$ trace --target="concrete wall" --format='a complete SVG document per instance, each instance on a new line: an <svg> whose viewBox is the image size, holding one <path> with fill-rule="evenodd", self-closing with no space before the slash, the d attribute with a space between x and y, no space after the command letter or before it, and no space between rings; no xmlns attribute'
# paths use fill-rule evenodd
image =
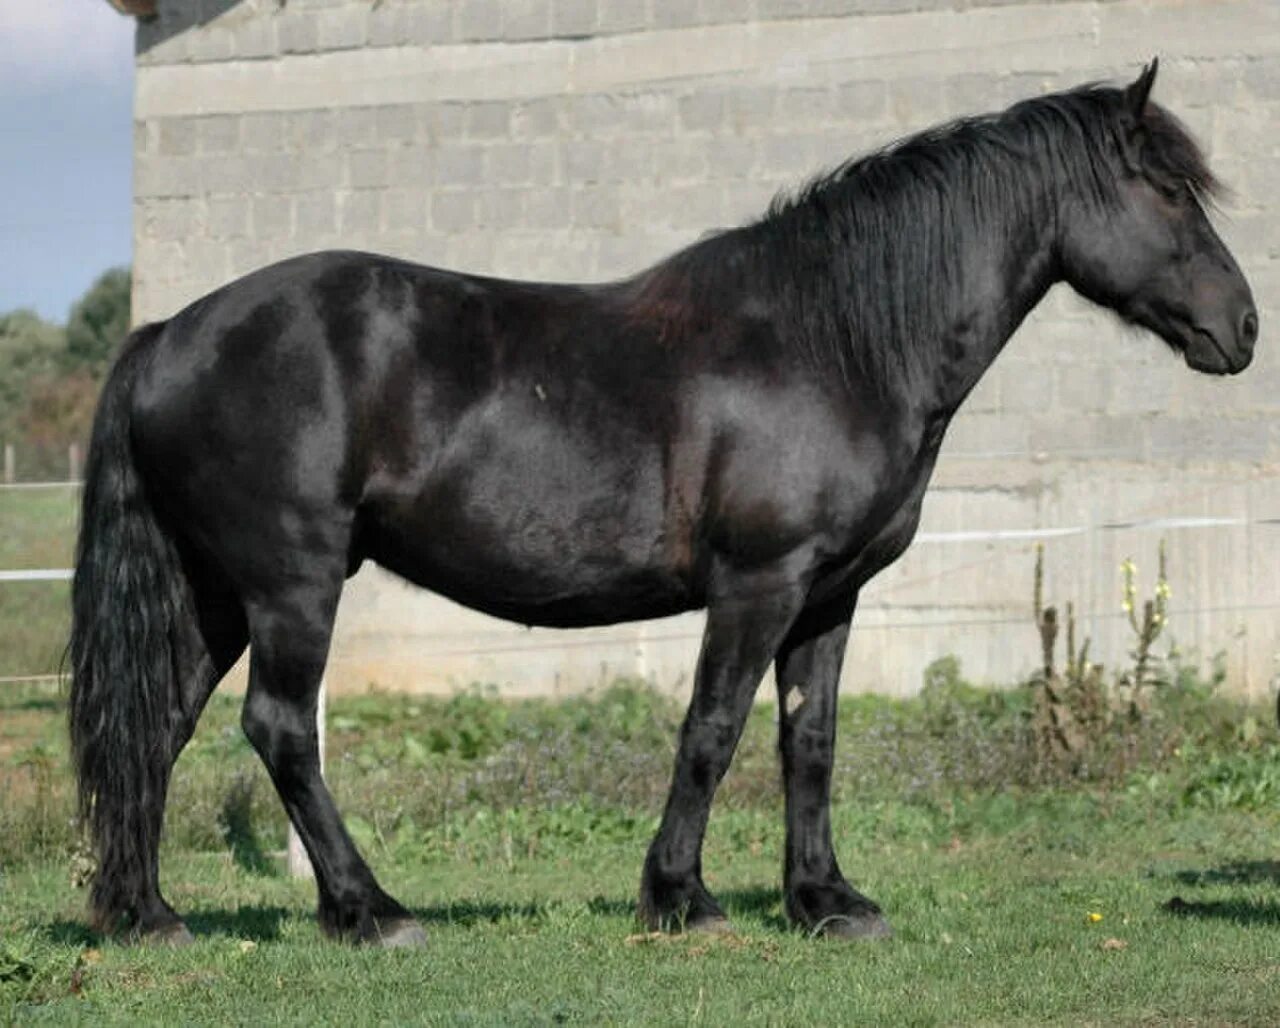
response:
<svg viewBox="0 0 1280 1028"><path fill-rule="evenodd" d="M1126 331L1058 289L1015 339L953 426L934 480L919 543L865 592L846 673L846 687L912 692L927 661L956 652L974 677L1006 681L1033 668L1038 648L1029 613L1035 533L1046 536L1049 599L1074 601L1101 657L1113 663L1127 650L1117 565L1131 554L1149 582L1159 537L1169 538L1174 632L1183 647L1227 651L1234 682L1255 692L1266 688L1280 644L1280 561L1280 478L1280 360L1273 342L1280 309L1280 5L1273 0L1156 0L1070 3L801 0L160 0L160 19L140 26L137 88L135 310L140 319L162 317L227 279L274 259L327 246L364 247L439 265L525 278L602 279L635 270L707 231L757 215L775 192L838 160L941 120L1096 78L1129 77L1154 53L1163 59L1157 95L1193 126L1236 193L1219 222L1258 294L1264 334L1254 366L1241 380L1196 377L1153 339ZM479 617L365 569L344 596L331 671L335 684L443 688L482 679L520 691L583 687L618 673L641 673L670 688L687 686L700 628L697 616L576 634L524 630ZM1218 517L1231 523L1172 528L1150 520Z"/></svg>

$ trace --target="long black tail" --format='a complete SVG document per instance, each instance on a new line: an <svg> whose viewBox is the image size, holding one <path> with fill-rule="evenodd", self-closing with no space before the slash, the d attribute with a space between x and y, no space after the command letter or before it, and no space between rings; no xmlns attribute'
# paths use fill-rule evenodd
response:
<svg viewBox="0 0 1280 1028"><path fill-rule="evenodd" d="M147 325L133 332L105 384L96 415L87 460L72 598L70 718L71 749L78 777L80 812L92 835L98 864L89 904L95 927L108 932L139 916L141 906L156 896L156 856L173 752L174 723L180 718L180 641L193 616L175 545L161 530L134 462L130 436L131 393L141 367L164 325Z"/></svg>

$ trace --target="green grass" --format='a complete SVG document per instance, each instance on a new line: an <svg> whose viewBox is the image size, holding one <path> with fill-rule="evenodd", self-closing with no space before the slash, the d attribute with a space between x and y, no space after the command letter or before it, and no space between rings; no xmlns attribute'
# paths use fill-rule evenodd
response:
<svg viewBox="0 0 1280 1028"><path fill-rule="evenodd" d="M67 582L0 583L0 677L56 673L66 642L69 619ZM63 568L71 566L78 513L79 491L71 488L24 490L0 490L0 569Z"/></svg>
<svg viewBox="0 0 1280 1028"><path fill-rule="evenodd" d="M893 918L898 936L888 943L852 945L809 939L786 930L781 921L775 832L736 812L716 820L708 845L707 875L739 929L732 939L636 937L631 908L644 838L585 844L553 857L499 861L377 862L384 882L417 912L432 936L425 952L391 953L346 948L321 939L311 916L311 889L276 874L249 874L220 854L171 854L165 873L170 896L186 913L201 941L182 953L100 945L80 928L79 903L59 866L36 866L9 878L0 926L11 971L3 988L18 1019L208 1023L423 1022L460 1024L637 1023L1252 1023L1280 1021L1280 962L1275 945L1280 923L1280 865L1269 860L1277 825L1274 816L1195 812L1174 820L1148 816L1140 806L1065 799L1028 804L1018 815L1003 810L940 843L933 824L902 823L889 813L869 837L863 814L842 803L836 821L847 866ZM759 853L740 845L742 834L763 833Z"/></svg>
<svg viewBox="0 0 1280 1028"><path fill-rule="evenodd" d="M92 937L83 926L82 857L71 832L59 700L32 689L0 703L0 1021L517 1024L682 1023L1052 1024L1277 1023L1280 1019L1280 863L1275 860L1280 767L1275 731L1258 712L1188 691L1165 699L1179 723L1152 721L1163 742L1142 766L1114 767L1095 781L1036 786L1018 739L1027 712L1020 692L998 697L959 687L912 702L853 696L843 707L834 827L845 870L885 907L898 935L888 943L850 945L806 938L785 927L780 903L781 818L769 706L756 710L712 816L705 873L739 930L727 939L648 937L632 921L640 866L665 790L678 711L669 701L630 686L571 701L503 703L472 693L444 701L395 696L339 697L332 704L330 782L383 885L416 911L432 938L424 952L398 953L343 947L319 937L312 888L280 873L283 816L237 727L235 701L218 697L177 769L162 867L166 891L200 939L179 952L129 948ZM994 786L997 771L1023 785Z"/></svg>

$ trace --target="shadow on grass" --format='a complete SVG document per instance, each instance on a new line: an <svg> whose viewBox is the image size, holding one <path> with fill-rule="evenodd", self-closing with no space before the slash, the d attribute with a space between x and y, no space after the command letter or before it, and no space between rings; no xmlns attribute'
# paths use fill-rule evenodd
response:
<svg viewBox="0 0 1280 1028"><path fill-rule="evenodd" d="M1280 861L1270 860L1256 860L1254 861L1239 861L1204 870L1185 870L1174 873L1172 877L1180 883L1190 886L1205 886L1229 884L1280 884Z"/></svg>
<svg viewBox="0 0 1280 1028"><path fill-rule="evenodd" d="M428 907L413 908L412 914L424 925L440 924L469 926L478 924L511 921L533 922L543 920L559 905L557 901L545 902L536 901L520 903L487 902L482 900L461 900ZM734 921L753 921L773 930L786 929L787 923L781 915L780 893L776 889L756 888L719 892L717 896L730 919ZM637 901L632 897L597 896L586 902L587 910L594 915L613 917L635 917Z"/></svg>
<svg viewBox="0 0 1280 1028"><path fill-rule="evenodd" d="M275 941L280 937L282 923L298 911L282 907L242 906L234 910L205 910L193 911L184 916L184 920L197 939L211 935L225 935L262 942Z"/></svg>
<svg viewBox="0 0 1280 1028"><path fill-rule="evenodd" d="M280 936L282 923L297 912L281 907L242 906L234 910L214 910L192 911L183 918L197 940L220 935L263 942L277 940ZM96 947L106 941L102 935L92 930L83 922L60 919L35 927L46 939L55 944L77 947ZM116 941L127 944L129 939L122 934Z"/></svg>
<svg viewBox="0 0 1280 1028"><path fill-rule="evenodd" d="M183 918L197 940L221 935L267 943L280 939L283 922L299 912L285 907L248 905L226 910L210 909L188 911ZM558 901L532 901L519 903L461 900L412 910L413 915L426 927L445 925L466 927L507 922L537 923L546 920L562 903ZM743 925L750 923L771 931L788 931L788 923L781 914L780 894L775 888L725 890L717 895L731 921ZM104 939L81 922L58 920L39 927L50 942L81 947L100 945ZM597 896L585 904L589 913L596 916L634 918L637 902L632 898Z"/></svg>
<svg viewBox="0 0 1280 1028"><path fill-rule="evenodd" d="M1226 920L1241 925L1262 925L1275 926L1280 925L1280 904L1273 902L1264 902L1241 899L1198 901L1188 901L1176 896L1163 905L1163 909L1170 914L1179 917Z"/></svg>

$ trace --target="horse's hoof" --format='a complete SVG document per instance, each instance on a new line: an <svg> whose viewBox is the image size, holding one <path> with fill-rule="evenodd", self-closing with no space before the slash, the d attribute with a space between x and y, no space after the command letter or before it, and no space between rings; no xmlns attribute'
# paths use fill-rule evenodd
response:
<svg viewBox="0 0 1280 1028"><path fill-rule="evenodd" d="M425 946L428 940L425 931L416 921L410 919L393 922L384 930L380 930L376 943L385 948L415 948Z"/></svg>
<svg viewBox="0 0 1280 1028"><path fill-rule="evenodd" d="M877 940L893 938L893 931L887 920L878 912L867 912L849 915L845 914L833 914L819 921L810 931L810 935L847 940Z"/></svg>
<svg viewBox="0 0 1280 1028"><path fill-rule="evenodd" d="M139 943L146 946L177 948L185 947L194 943L195 939L183 921L176 921L141 933L136 939Z"/></svg>

